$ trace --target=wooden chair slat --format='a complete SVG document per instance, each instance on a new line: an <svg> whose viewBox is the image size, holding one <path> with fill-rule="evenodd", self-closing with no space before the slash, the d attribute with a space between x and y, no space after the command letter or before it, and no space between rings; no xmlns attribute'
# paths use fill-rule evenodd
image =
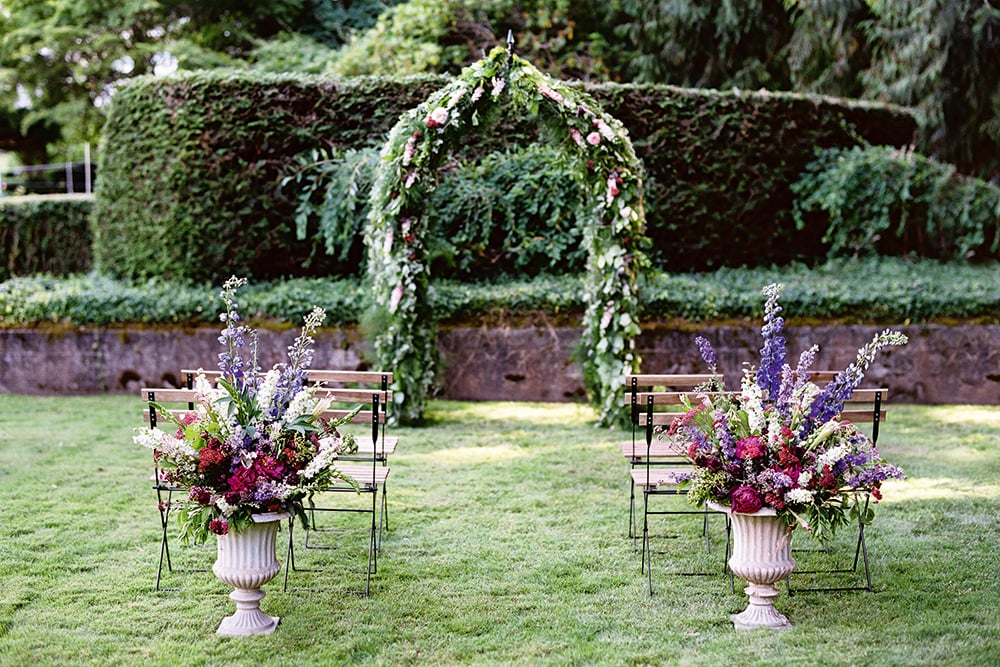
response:
<svg viewBox="0 0 1000 667"><path fill-rule="evenodd" d="M717 376L710 374L631 374L625 376L624 382L627 391L630 387L634 378L638 387L655 387L659 386L670 387L695 387L701 384L707 383Z"/></svg>
<svg viewBox="0 0 1000 667"><path fill-rule="evenodd" d="M634 460L644 460L648 456L652 459L675 458L686 457L687 451L682 445L666 441L654 440L648 449L644 441L640 441L635 443L631 441L621 441L620 446L623 456L626 458Z"/></svg>
<svg viewBox="0 0 1000 667"><path fill-rule="evenodd" d="M390 468L387 466L372 466L369 464L362 464L356 465L344 463L335 463L334 468L355 480L358 483L364 485L382 485L386 483Z"/></svg>
<svg viewBox="0 0 1000 667"><path fill-rule="evenodd" d="M328 398L336 402L354 402L371 404L373 395L378 395L380 402L380 410L385 410L386 401L392 399L392 391L383 392L379 390L369 389L327 387L323 386L315 391L318 398Z"/></svg>
<svg viewBox="0 0 1000 667"><path fill-rule="evenodd" d="M684 476L688 475L689 471L666 468L650 468L648 469L644 466L631 469L631 475L633 482L636 486L656 488L666 486L676 486Z"/></svg>

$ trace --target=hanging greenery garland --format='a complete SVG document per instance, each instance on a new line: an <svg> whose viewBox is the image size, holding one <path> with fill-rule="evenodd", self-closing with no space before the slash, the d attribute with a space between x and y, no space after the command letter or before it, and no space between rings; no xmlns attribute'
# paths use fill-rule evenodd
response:
<svg viewBox="0 0 1000 667"><path fill-rule="evenodd" d="M534 115L567 163L573 167L594 217L586 228L584 242L589 250L583 334L578 352L590 400L599 411L601 424L611 424L623 413L623 376L639 369L633 341L639 332L640 305L635 286L640 273L648 267L642 194L642 168L621 122L602 112L594 100L586 94L549 77L524 60L499 47L482 60L466 68L454 81L402 116L382 148L365 235L374 303L369 320L379 366L394 370L395 419L413 424L422 418L436 367L436 330L426 258L424 208L435 185L436 170L503 102Z"/></svg>

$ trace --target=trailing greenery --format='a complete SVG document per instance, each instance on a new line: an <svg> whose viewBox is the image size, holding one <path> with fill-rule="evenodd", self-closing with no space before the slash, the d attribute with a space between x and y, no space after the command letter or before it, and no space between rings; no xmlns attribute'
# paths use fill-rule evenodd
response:
<svg viewBox="0 0 1000 667"><path fill-rule="evenodd" d="M473 163L464 162L434 190L428 208L429 242L433 276L481 280L495 275L532 276L541 274L580 273L586 269L587 249L582 242L589 219L574 169L560 157L559 151L547 145L533 145L520 150L488 153Z"/></svg>
<svg viewBox="0 0 1000 667"><path fill-rule="evenodd" d="M371 148L330 151L315 147L296 158L297 165L294 174L286 177L281 182L282 189L297 199L295 210L296 239L303 241L317 237L322 240L324 253L339 263L340 272L347 274L358 274L364 256L363 237L364 221L367 217L369 197L379 157L377 149Z"/></svg>
<svg viewBox="0 0 1000 667"><path fill-rule="evenodd" d="M651 598L628 532L628 467L618 448L622 433L593 428L594 411L578 404L430 402L426 427L399 429L388 497L391 529L384 537L371 597L282 590L280 575L266 587L261 609L282 619L276 632L264 638L221 639L214 633L221 618L234 610L229 589L209 571L175 575L168 581L182 590L153 591L160 532L149 452L130 443L143 406L138 396L47 397L0 394L1 471L0 521L0 664L43 667L72 665L567 665L672 664L679 655L690 666L985 665L995 663L1000 627L989 620L1000 603L1000 579L972 574L996 571L996 542L983 536L1000 518L1000 407L891 405L879 439L880 453L905 469L908 479L886 483L875 522L865 530L876 593L778 595L774 603L794 624L786 631L735 633L728 616L747 605L741 579L732 591L723 570L725 546L722 517L709 518L710 553L706 553L700 517L650 517L653 534L674 536L654 541L653 575L656 594ZM792 537L798 570L851 562L855 544L845 530L824 554L804 550L812 540ZM294 573L293 586L356 587L358 574ZM176 545L174 563L210 570L216 550ZM305 550L297 543L300 568L343 563L342 550ZM364 516L344 516L344 546L364 545ZM794 585L840 585L858 580L798 575ZM663 497L659 508L685 507L685 499ZM280 563L288 533L278 534ZM676 576L691 571L717 572L711 576Z"/></svg>
<svg viewBox="0 0 1000 667"><path fill-rule="evenodd" d="M960 320L1000 324L1000 265L989 263L975 265L895 258L833 260L817 267L796 266L749 269L723 269L710 273L673 274L657 273L640 285L644 323L668 320L703 322L759 317L757 289L773 282L785 284L782 300L796 319L889 324ZM0 283L0 327L15 328L51 324L79 326L111 326L128 324L218 326L218 285L191 286L167 281L132 282L91 275L65 278L38 276L11 279ZM539 276L527 281L509 279L494 282L434 281L430 292L435 312L443 322L466 323L482 318L531 316L538 311L570 325L577 324L583 311L581 276ZM356 327L369 299L361 280L328 278L251 282L242 295L248 317L289 326L296 324L315 304L327 309L329 327Z"/></svg>
<svg viewBox="0 0 1000 667"><path fill-rule="evenodd" d="M117 92L105 132L95 206L95 266L121 277L221 281L233 273L261 278L341 273L357 266L340 261L340 245L330 257L315 219L308 220L303 238L297 238L295 179L302 170L301 157L316 148L318 159L380 145L399 117L449 81L446 77L370 78L340 81L310 77L229 72L137 79ZM697 91L650 85L589 84L582 87L610 115L622 121L646 170L647 232L659 254L652 259L674 271L809 260L822 254L822 228L796 231L791 215L791 185L813 157L813 147L853 146L862 141L900 146L909 142L916 124L909 112L900 109L790 94ZM519 111L498 118L492 130L471 139L464 156L506 152L508 147L549 142L529 113ZM330 238L343 239L344 226Z"/></svg>
<svg viewBox="0 0 1000 667"><path fill-rule="evenodd" d="M978 179L960 176L954 167L917 154L884 147L821 150L792 189L797 195L793 211L798 227L803 228L810 213L823 212L827 221L823 242L829 244L829 256L868 254L890 255L907 254L949 260L1000 258L1000 187Z"/></svg>
<svg viewBox="0 0 1000 667"><path fill-rule="evenodd" d="M535 276L539 274L579 273L585 269L586 249L579 244L583 234L580 212L581 196L571 170L557 160L558 152L546 145L537 145L518 150L490 153L474 160L457 160L443 168L438 186L430 194L425 214L429 231L428 248L432 276L482 280L497 275ZM354 272L363 259L363 221L369 213L368 198L379 158L376 149L348 150L332 154L316 149L298 157L302 168L282 183L298 193L295 218L298 238L305 239L312 229L324 240L326 254L344 263L343 273Z"/></svg>
<svg viewBox="0 0 1000 667"><path fill-rule="evenodd" d="M0 250L3 262L0 266L0 280L35 273L62 275L85 272L91 268L91 252L92 238L89 226L93 198L80 196L75 197L17 198L0 198Z"/></svg>

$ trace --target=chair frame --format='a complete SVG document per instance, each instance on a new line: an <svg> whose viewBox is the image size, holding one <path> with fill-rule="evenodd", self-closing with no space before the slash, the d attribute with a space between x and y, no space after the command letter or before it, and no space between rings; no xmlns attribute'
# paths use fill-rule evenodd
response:
<svg viewBox="0 0 1000 667"><path fill-rule="evenodd" d="M635 392L636 403L644 403L646 410L639 414L638 425L644 428L645 455L633 465L630 474L632 485L641 487L643 494L643 512L641 570L646 575L650 597L654 594L652 579L652 550L650 540L649 515L682 515L686 514L701 515L703 519L702 531L705 539L706 553L711 552L711 542L708 527L709 514L721 514L725 520L726 544L725 555L721 573L727 573L731 545L729 518L725 513L715 512L707 508L699 509L650 509L650 498L657 495L674 496L686 495L686 491L679 489L676 467L685 466L684 460L686 456L682 453L668 451L659 455L653 451L653 435L654 425L663 425L678 417L680 413L654 413L654 405L681 405L685 396L707 393L695 390L685 391L655 392ZM699 571L673 573L680 576L711 576L716 573ZM634 377L630 377L629 384L634 383ZM671 376L644 376L662 378Z"/></svg>
<svg viewBox="0 0 1000 667"><path fill-rule="evenodd" d="M377 573L385 506L385 485L390 468L374 454L379 441L380 428L385 422L385 412L379 408L383 405L378 393L367 392L372 395L372 404L369 418L372 426L372 441L375 448L372 455L361 460L371 463L370 469L366 464L356 465L337 464L336 468L353 479L358 487L346 484L334 484L323 491L330 493L366 493L371 495L371 508L337 507L324 507L310 506L307 510L308 517L305 529L304 549L328 550L335 549L333 545L310 544L310 534L332 530L316 526L316 513L345 513L370 515L369 534L366 566L362 569L339 569L298 567L295 560L294 541L294 517L289 519L287 553L283 586L284 591L328 592L333 591L370 596L372 576ZM289 577L292 572L330 572L335 571L363 574L365 578L364 589L347 590L323 588L310 588L289 586ZM343 395L344 390L331 389L339 392ZM330 414L337 414L342 411L331 411ZM380 490L382 501L380 506L379 500Z"/></svg>
<svg viewBox="0 0 1000 667"><path fill-rule="evenodd" d="M210 571L210 568L174 568L169 545L169 522L173 493L187 491L186 487L163 483L161 474L161 470L154 456L153 485L157 498L157 505L160 516L160 545L155 584L155 591L168 591L181 590L181 587L167 587L162 585L164 564L168 573L202 573ZM188 412L195 409L193 392L189 389L163 388L153 388L145 387L140 390L140 394L147 403L143 418L150 428L157 428L158 424L157 409L153 403L188 402ZM171 412L182 413L186 410L177 410Z"/></svg>
<svg viewBox="0 0 1000 667"><path fill-rule="evenodd" d="M681 396L693 394L695 387L712 380L717 376L706 374L634 374L625 377L626 393L626 403L630 411L631 440L621 442L622 455L629 461L631 471L651 457L656 458L677 457L664 448L658 448L654 451L652 446L647 447L637 443L637 433L640 426L640 405L650 393L654 396L654 401L662 404L681 405ZM638 538L635 515L635 482L630 473L629 488L629 524L628 535L633 541L633 550L638 551L635 543ZM639 392L639 386L648 387L690 387L689 391L654 392L648 391Z"/></svg>
<svg viewBox="0 0 1000 667"><path fill-rule="evenodd" d="M793 571L786 579L786 591L790 596L796 593L820 592L859 591L873 592L871 569L865 533L865 524L861 516L858 521L858 532L852 561L850 567ZM877 445L880 424L887 418L883 400L887 400L889 390L885 387L855 389L841 413L842 417L856 423L871 423L871 441ZM793 588L791 584L792 575L817 574L857 574L859 561L863 564L864 576L863 582L856 585L803 587ZM830 381L836 374L831 371L816 371L811 374L813 378L819 381ZM870 492L859 488L856 493L866 495L861 515L867 511L871 499ZM847 407L853 403L870 404L870 408ZM829 543L815 550L829 554Z"/></svg>

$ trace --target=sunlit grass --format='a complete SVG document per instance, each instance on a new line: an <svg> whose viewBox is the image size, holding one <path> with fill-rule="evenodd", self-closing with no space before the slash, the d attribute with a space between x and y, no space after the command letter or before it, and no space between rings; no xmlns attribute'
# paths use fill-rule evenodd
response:
<svg viewBox="0 0 1000 667"><path fill-rule="evenodd" d="M878 444L886 459L905 468L907 480L888 482L867 536L876 592L780 595L776 604L795 624L789 631L735 633L727 615L746 606L740 583L733 595L722 572L724 532L712 524L713 551L705 553L695 516L653 528L675 536L657 541L653 572L657 594L650 599L627 529L627 468L616 445L623 432L594 428L592 409L578 404L469 403L434 401L429 406L427 427L396 429L402 441L390 473L390 521L371 597L283 592L279 583L268 584L263 607L283 620L274 636L230 640L213 634L220 618L230 612L229 590L210 573L174 577L184 590L154 593L157 517L147 452L131 443L132 429L141 421L136 397L41 398L0 394L0 665L450 665L625 664L676 665L990 665L1000 653L1000 579L997 575L995 528L1000 524L1000 407L892 405ZM211 566L215 551L178 547L176 556L193 565ZM849 530L834 541L830 559L854 554ZM828 557L800 550L812 544L796 536L796 559L804 566ZM698 568L712 576L674 576Z"/></svg>
<svg viewBox="0 0 1000 667"><path fill-rule="evenodd" d="M886 483L883 490L886 497L882 504L901 503L912 500L974 498L991 499L1000 499L1000 484L991 484L973 483L967 480L959 478L935 478L921 477L913 480L903 481L891 481Z"/></svg>

